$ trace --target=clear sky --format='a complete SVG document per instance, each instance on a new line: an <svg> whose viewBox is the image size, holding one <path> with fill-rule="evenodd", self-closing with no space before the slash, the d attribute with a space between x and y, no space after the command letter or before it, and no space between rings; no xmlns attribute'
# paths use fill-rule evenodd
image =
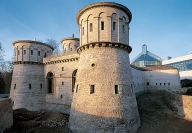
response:
<svg viewBox="0 0 192 133"><path fill-rule="evenodd" d="M189 53L192 49L192 0L117 0L111 0L111 2L116 2L124 5L129 8L132 13L132 20L130 24L130 45L132 46L133 50L130 55L131 60L141 52L141 48L143 44L147 45L149 51L161 57L169 56L173 57L177 57L185 55ZM5 60L10 60L13 55L13 49L12 42L18 40L31 40L35 39L44 41L47 39L56 39L59 43L62 38L69 37L74 33L75 37L79 37L79 28L76 21L76 15L80 9L89 4L97 2L102 2L99 0L0 0L0 41L2 44L5 51Z"/></svg>

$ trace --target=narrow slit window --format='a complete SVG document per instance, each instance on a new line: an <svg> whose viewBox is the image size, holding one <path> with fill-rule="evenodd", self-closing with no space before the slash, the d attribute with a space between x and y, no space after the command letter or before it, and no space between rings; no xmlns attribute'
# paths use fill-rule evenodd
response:
<svg viewBox="0 0 192 133"><path fill-rule="evenodd" d="M90 32L94 31L93 30L93 25L94 24L90 23L90 27L88 28L90 28Z"/></svg>
<svg viewBox="0 0 192 133"><path fill-rule="evenodd" d="M18 56L19 54L19 49L18 51Z"/></svg>
<svg viewBox="0 0 192 133"><path fill-rule="evenodd" d="M119 94L118 85L115 85L115 94Z"/></svg>
<svg viewBox="0 0 192 133"><path fill-rule="evenodd" d="M64 84L64 82L62 82L62 87Z"/></svg>
<svg viewBox="0 0 192 133"><path fill-rule="evenodd" d="M72 52L72 47L71 50Z"/></svg>
<svg viewBox="0 0 192 133"><path fill-rule="evenodd" d="M42 89L42 84L40 84L40 88Z"/></svg>
<svg viewBox="0 0 192 133"><path fill-rule="evenodd" d="M149 85L149 82L147 82L147 85Z"/></svg>
<svg viewBox="0 0 192 133"><path fill-rule="evenodd" d="M31 55L33 55L33 50L31 50Z"/></svg>
<svg viewBox="0 0 192 133"><path fill-rule="evenodd" d="M157 86L157 83L156 84Z"/></svg>
<svg viewBox="0 0 192 133"><path fill-rule="evenodd" d="M63 97L63 95L60 95L61 100Z"/></svg>
<svg viewBox="0 0 192 133"><path fill-rule="evenodd" d="M123 32L124 34L125 29L124 28L124 24L122 27Z"/></svg>
<svg viewBox="0 0 192 133"><path fill-rule="evenodd" d="M82 35L84 35L84 26L82 29Z"/></svg>
<svg viewBox="0 0 192 133"><path fill-rule="evenodd" d="M26 50L23 50L23 54L25 55L26 54Z"/></svg>
<svg viewBox="0 0 192 133"><path fill-rule="evenodd" d="M170 83L167 84L170 85Z"/></svg>
<svg viewBox="0 0 192 133"><path fill-rule="evenodd" d="M31 89L31 84L29 84L29 89Z"/></svg>
<svg viewBox="0 0 192 133"><path fill-rule="evenodd" d="M62 71L64 71L64 67L62 67Z"/></svg>
<svg viewBox="0 0 192 133"><path fill-rule="evenodd" d="M40 56L40 51L38 51L38 56Z"/></svg>
<svg viewBox="0 0 192 133"><path fill-rule="evenodd" d="M95 89L95 85L90 85L90 94L93 94Z"/></svg>
<svg viewBox="0 0 192 133"><path fill-rule="evenodd" d="M101 30L104 30L104 21L102 21L101 24Z"/></svg>
<svg viewBox="0 0 192 133"><path fill-rule="evenodd" d="M14 89L16 89L16 84L14 84Z"/></svg>
<svg viewBox="0 0 192 133"><path fill-rule="evenodd" d="M116 22L113 22L113 30L117 29L116 28Z"/></svg>
<svg viewBox="0 0 192 133"><path fill-rule="evenodd" d="M161 86L161 83L160 84Z"/></svg>
<svg viewBox="0 0 192 133"><path fill-rule="evenodd" d="M78 84L76 87L76 94L78 91Z"/></svg>

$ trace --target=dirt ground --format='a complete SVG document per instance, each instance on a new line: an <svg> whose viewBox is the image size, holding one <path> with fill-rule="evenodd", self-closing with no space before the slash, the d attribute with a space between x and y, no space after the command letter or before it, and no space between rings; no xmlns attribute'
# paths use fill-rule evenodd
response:
<svg viewBox="0 0 192 133"><path fill-rule="evenodd" d="M166 105L166 103L163 97L164 93L147 93L141 95L137 97L138 105L141 121L141 126L139 129L137 133L192 133L192 122L187 121L176 117L176 113L169 109ZM56 112L52 112L44 110L37 111L33 112L28 111L24 109L20 109L18 110L14 110L14 125L10 128L4 131L4 133L58 133L71 133L71 132L68 128L68 122L69 116L67 115Z"/></svg>
<svg viewBox="0 0 192 133"><path fill-rule="evenodd" d="M138 131L137 133L192 133L192 122L187 121L181 118L177 118L176 115L176 113L174 112L166 106L166 102L164 99L164 93L160 92L158 93L150 93L142 94L141 96L137 97L138 105L140 116L141 122L141 126Z"/></svg>

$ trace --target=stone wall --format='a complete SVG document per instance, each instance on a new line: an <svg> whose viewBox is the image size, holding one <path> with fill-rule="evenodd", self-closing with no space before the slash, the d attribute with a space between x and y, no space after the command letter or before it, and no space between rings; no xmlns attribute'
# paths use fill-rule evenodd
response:
<svg viewBox="0 0 192 133"><path fill-rule="evenodd" d="M38 62L42 62L44 57L52 54L53 48L50 46L46 44L39 42L35 41L23 40L20 40L13 42L14 48L15 57L15 61L25 61Z"/></svg>
<svg viewBox="0 0 192 133"><path fill-rule="evenodd" d="M11 127L13 124L13 117L12 104L11 99L5 98L0 98L0 132L1 132L7 128Z"/></svg>
<svg viewBox="0 0 192 133"><path fill-rule="evenodd" d="M192 121L192 96L177 94L171 92L167 92L166 90L165 95L165 97L168 107L177 113L178 116L183 118L189 121Z"/></svg>
<svg viewBox="0 0 192 133"><path fill-rule="evenodd" d="M181 90L180 80L179 77L179 73L177 69L160 70L148 71L143 71L132 68L131 69L131 70L133 78L133 85L135 93L139 93L144 91L157 91L162 90L173 91L177 91Z"/></svg>
<svg viewBox="0 0 192 133"><path fill-rule="evenodd" d="M63 47L63 53L74 51L78 50L77 49L78 46L79 48L79 39L77 38L72 37L70 38L63 38L61 41L61 42L63 45L62 49Z"/></svg>
<svg viewBox="0 0 192 133"><path fill-rule="evenodd" d="M12 99L13 103L13 109L24 108L25 108L31 111L35 111L41 109L42 109L45 104L45 83L44 72L44 68L43 64L15 64L13 73L11 86L10 97Z"/></svg>
<svg viewBox="0 0 192 133"><path fill-rule="evenodd" d="M135 133L140 125L140 120L137 108L137 104L133 90L132 83L132 77L130 68L129 55L127 51L120 48L112 47L96 47L81 51L79 62L76 85L74 93L73 98L72 106L70 114L70 127L72 131L77 132L93 132L91 133L100 132L125 132L129 131ZM91 89L93 85L94 85L94 89Z"/></svg>
<svg viewBox="0 0 192 133"><path fill-rule="evenodd" d="M111 41L123 43L128 45L129 29L129 23L131 20L125 12L119 8L111 8L116 6L115 4L106 2L104 2L100 4L102 5L100 6L96 6L92 8L88 6L81 10L77 16L78 19L77 20L80 27L80 41L81 39L80 45L81 45L92 42L103 41ZM102 30L102 22L104 27ZM92 24L92 30L90 29L91 27ZM88 11L83 11L86 10Z"/></svg>
<svg viewBox="0 0 192 133"><path fill-rule="evenodd" d="M72 82L73 73L77 70L78 66L78 61L79 55L77 54L72 54L74 55L70 55L51 59L46 63L45 61L45 71L44 71L46 87L46 109L54 111L58 111L64 113L69 114L70 110L73 93ZM53 93L49 94L47 93L48 83L47 77L46 77L49 72L53 73L54 77L54 85L53 89L54 89ZM50 60L50 64L49 62Z"/></svg>

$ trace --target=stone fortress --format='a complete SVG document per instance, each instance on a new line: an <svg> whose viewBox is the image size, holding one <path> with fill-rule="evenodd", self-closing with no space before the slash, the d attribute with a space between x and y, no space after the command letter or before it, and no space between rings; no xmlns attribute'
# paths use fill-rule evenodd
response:
<svg viewBox="0 0 192 133"><path fill-rule="evenodd" d="M53 56L53 47L41 42L25 40L20 40L13 42L15 53L15 57L14 68L11 87L10 98L12 99L13 109L24 108L33 111L44 109L70 114L69 126L72 131L76 133L94 133L98 132L135 133L140 126L140 120L135 95L146 91L171 90L175 90L180 87L180 80L178 70L173 67L165 66L137 67L130 65L129 54L132 50L129 44L129 24L132 18L132 15L129 9L123 5L112 2L98 2L87 6L80 10L76 17L80 32L80 39L73 36L61 40L63 47L63 54L59 56Z"/></svg>

